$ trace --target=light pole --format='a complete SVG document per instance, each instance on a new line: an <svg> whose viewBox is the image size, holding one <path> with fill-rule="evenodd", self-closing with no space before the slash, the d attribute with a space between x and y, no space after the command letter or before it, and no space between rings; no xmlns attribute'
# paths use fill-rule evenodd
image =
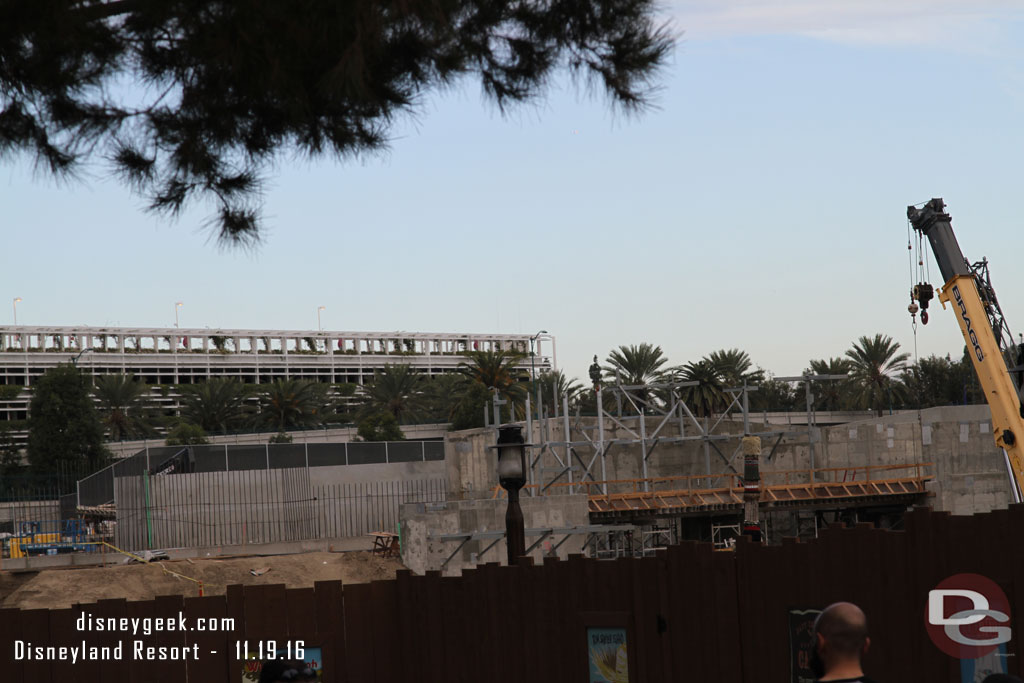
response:
<svg viewBox="0 0 1024 683"><path fill-rule="evenodd" d="M15 297L13 300L14 322L14 325L17 326L17 303L22 301L22 297Z"/></svg>
<svg viewBox="0 0 1024 683"><path fill-rule="evenodd" d="M318 331L322 331L321 316L321 312L325 310L326 307L321 305L317 308Z"/></svg>
<svg viewBox="0 0 1024 683"><path fill-rule="evenodd" d="M496 447L498 461L497 466L499 483L507 491L508 501L506 516L506 530L508 565L513 566L517 563L519 558L525 556L525 539L524 520L519 501L519 491L525 483L526 461L526 445L523 440L522 427L514 425L499 426Z"/></svg>
<svg viewBox="0 0 1024 683"><path fill-rule="evenodd" d="M175 303L175 327L178 328L179 326L179 318L178 314L179 310L183 305L183 302L179 301Z"/></svg>
<svg viewBox="0 0 1024 683"><path fill-rule="evenodd" d="M530 344L531 366L531 381L536 382L535 371L535 366L534 359L535 355L534 350L534 344L538 337L543 334L548 334L547 330L540 330L538 333L530 337Z"/></svg>

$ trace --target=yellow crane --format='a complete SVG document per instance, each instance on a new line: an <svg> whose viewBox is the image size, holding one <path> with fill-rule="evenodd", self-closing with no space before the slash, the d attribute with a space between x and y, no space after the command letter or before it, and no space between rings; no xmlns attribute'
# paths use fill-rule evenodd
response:
<svg viewBox="0 0 1024 683"><path fill-rule="evenodd" d="M1017 502L1021 502L1021 492L1024 488L1024 413L1021 400L1021 389L1024 382L1024 344L1015 344L991 284L987 259L972 264L964 258L953 231L950 217L941 198L934 198L920 207L908 206L907 215L914 230L928 240L944 282L938 297L944 308L951 303L966 342L968 351L991 412L995 442L1003 450ZM920 309L922 322L926 324L928 303L933 296L931 284L920 282L912 288L910 311L913 316Z"/></svg>

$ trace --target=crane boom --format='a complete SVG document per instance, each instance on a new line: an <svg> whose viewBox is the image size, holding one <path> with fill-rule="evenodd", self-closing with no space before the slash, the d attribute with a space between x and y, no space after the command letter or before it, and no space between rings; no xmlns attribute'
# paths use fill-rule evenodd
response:
<svg viewBox="0 0 1024 683"><path fill-rule="evenodd" d="M908 207L907 214L913 228L928 238L944 281L938 297L942 305L951 304L967 344L967 348L991 412L995 442L1005 452L1018 491L1024 491L1024 411L1021 401L1021 387L1024 370L1021 366L1022 347L1014 344L989 279L986 260L972 265L965 259L954 235L950 218L940 197L926 203L922 208ZM929 286L917 285L912 295L926 309L931 290ZM925 298L917 296L919 290L928 292Z"/></svg>

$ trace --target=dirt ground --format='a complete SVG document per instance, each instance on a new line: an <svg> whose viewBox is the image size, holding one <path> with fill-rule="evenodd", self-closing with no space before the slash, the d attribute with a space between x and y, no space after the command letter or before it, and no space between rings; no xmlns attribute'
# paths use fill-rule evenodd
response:
<svg viewBox="0 0 1024 683"><path fill-rule="evenodd" d="M315 552L290 555L260 556L168 561L145 564L112 564L105 567L53 569L32 573L0 572L0 607L25 609L70 607L76 603L89 603L108 598L124 598L128 600L146 600L162 595L198 596L198 587L194 582L165 573L160 567L203 582L205 595L224 595L227 585L284 584L291 588L310 587L318 580L340 580L344 583L366 583L374 580L393 579L397 570L404 568L397 558L382 558L367 551L355 552ZM256 577L249 572L268 568L268 572Z"/></svg>

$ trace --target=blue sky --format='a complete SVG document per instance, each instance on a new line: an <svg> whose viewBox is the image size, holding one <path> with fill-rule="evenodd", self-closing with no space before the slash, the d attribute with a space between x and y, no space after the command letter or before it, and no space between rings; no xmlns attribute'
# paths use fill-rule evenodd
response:
<svg viewBox="0 0 1024 683"><path fill-rule="evenodd" d="M554 333L561 367L581 380L594 353L603 358L617 344L658 343L679 364L720 348L743 347L755 363L779 375L800 373L809 359L840 355L862 334L888 333L913 354L914 340L906 308L910 282L905 207L938 195L946 199L962 249L972 261L987 255L1010 327L1024 331L1024 268L1020 268L1022 215L1015 205L1024 161L1024 10L1019 2L776 0L678 0L663 11L683 35L662 80L657 109L635 118L614 113L601 93L560 81L544 100L502 117L472 82L426 100L415 118L400 121L389 153L348 163L283 159L271 177L264 203L269 233L256 253L219 250L203 226L208 207L195 207L174 223L156 219L99 167L85 183L62 186L33 173L30 162L0 166L0 225L5 245L0 281L10 323L14 296L22 324L173 325L175 301L183 301L182 326L315 329L317 306L322 305L325 329ZM964 344L951 312L938 310L917 336L918 355L960 353Z"/></svg>

